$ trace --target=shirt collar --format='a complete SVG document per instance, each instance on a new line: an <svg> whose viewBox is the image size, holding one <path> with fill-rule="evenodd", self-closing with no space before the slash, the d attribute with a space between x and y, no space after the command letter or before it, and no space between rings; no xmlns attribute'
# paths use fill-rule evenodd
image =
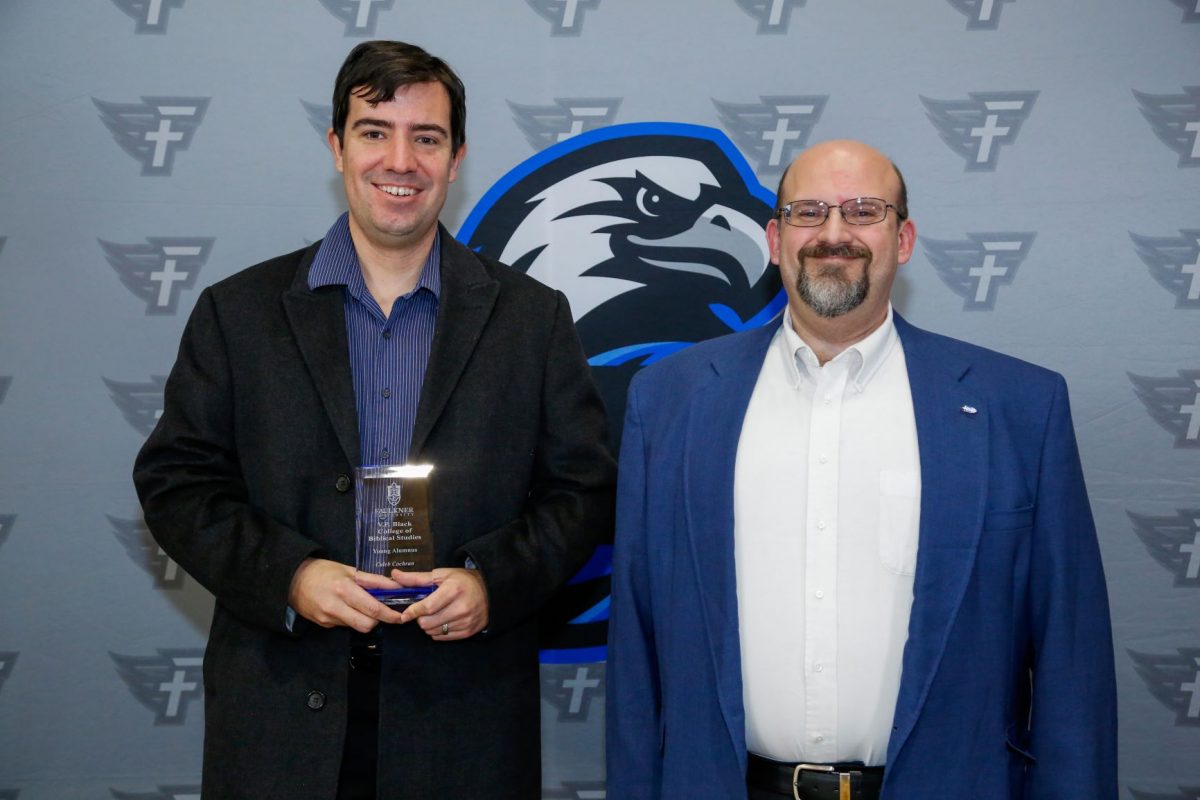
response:
<svg viewBox="0 0 1200 800"><path fill-rule="evenodd" d="M308 277L309 289L338 285L346 286L350 294L360 300L368 295L359 260L350 233L348 222L348 213L343 213L331 227L324 238L310 266ZM435 297L440 298L440 231L434 240L417 282L409 296L422 288L430 291Z"/></svg>
<svg viewBox="0 0 1200 800"><path fill-rule="evenodd" d="M849 373L849 380L858 392L862 392L869 381L877 372L898 341L891 304L889 303L885 320L865 338L849 346L828 363L844 364ZM785 313L782 326L783 350L787 371L794 387L806 379L812 379L815 371L821 368L814 352L795 331L789 313Z"/></svg>

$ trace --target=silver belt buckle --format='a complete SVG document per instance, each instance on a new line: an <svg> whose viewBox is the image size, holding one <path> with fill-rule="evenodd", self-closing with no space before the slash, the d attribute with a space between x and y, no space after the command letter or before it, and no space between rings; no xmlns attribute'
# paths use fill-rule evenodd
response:
<svg viewBox="0 0 1200 800"><path fill-rule="evenodd" d="M831 773L834 772L833 766L816 764L800 763L795 766L793 773L793 778L792 783L794 800L801 800L799 793L799 776L801 771L810 771Z"/></svg>

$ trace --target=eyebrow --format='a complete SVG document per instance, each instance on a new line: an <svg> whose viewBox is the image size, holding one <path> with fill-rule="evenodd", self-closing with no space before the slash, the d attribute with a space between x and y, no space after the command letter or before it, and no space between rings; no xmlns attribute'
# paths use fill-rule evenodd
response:
<svg viewBox="0 0 1200 800"><path fill-rule="evenodd" d="M377 127L391 130L396 127L394 123L386 119L365 117L357 120L350 126L352 130L364 127ZM413 132L434 132L445 136L449 135L448 131L442 126L436 123L416 123L406 127Z"/></svg>

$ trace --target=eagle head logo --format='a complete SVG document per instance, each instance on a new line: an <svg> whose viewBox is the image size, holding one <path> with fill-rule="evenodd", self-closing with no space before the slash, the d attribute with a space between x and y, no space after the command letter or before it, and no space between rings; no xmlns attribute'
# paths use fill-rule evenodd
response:
<svg viewBox="0 0 1200 800"><path fill-rule="evenodd" d="M778 315L787 301L776 269L771 266L764 229L774 210L774 193L760 185L749 165L721 130L673 123L637 123L598 128L553 145L514 168L486 193L457 234L470 248L508 264L563 292L570 302L582 343L608 409L614 440L620 434L628 382L639 368L701 340L765 324ZM553 604L562 622L571 622L543 652L543 661L581 662L602 659L607 620L608 550L603 548L567 589L563 602Z"/></svg>

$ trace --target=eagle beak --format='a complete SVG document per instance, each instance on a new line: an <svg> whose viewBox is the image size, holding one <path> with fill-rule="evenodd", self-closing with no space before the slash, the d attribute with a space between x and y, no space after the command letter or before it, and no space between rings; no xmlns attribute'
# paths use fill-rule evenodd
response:
<svg viewBox="0 0 1200 800"><path fill-rule="evenodd" d="M648 263L662 268L711 276L733 285L728 269L722 269L720 265L733 259L740 268L749 287L755 286L766 270L769 263L769 254L762 225L741 212L720 204L714 204L705 210L688 230L666 238L650 239L630 235L628 241L662 257L653 259L648 252L640 256ZM696 250L714 251L712 261L695 261Z"/></svg>

